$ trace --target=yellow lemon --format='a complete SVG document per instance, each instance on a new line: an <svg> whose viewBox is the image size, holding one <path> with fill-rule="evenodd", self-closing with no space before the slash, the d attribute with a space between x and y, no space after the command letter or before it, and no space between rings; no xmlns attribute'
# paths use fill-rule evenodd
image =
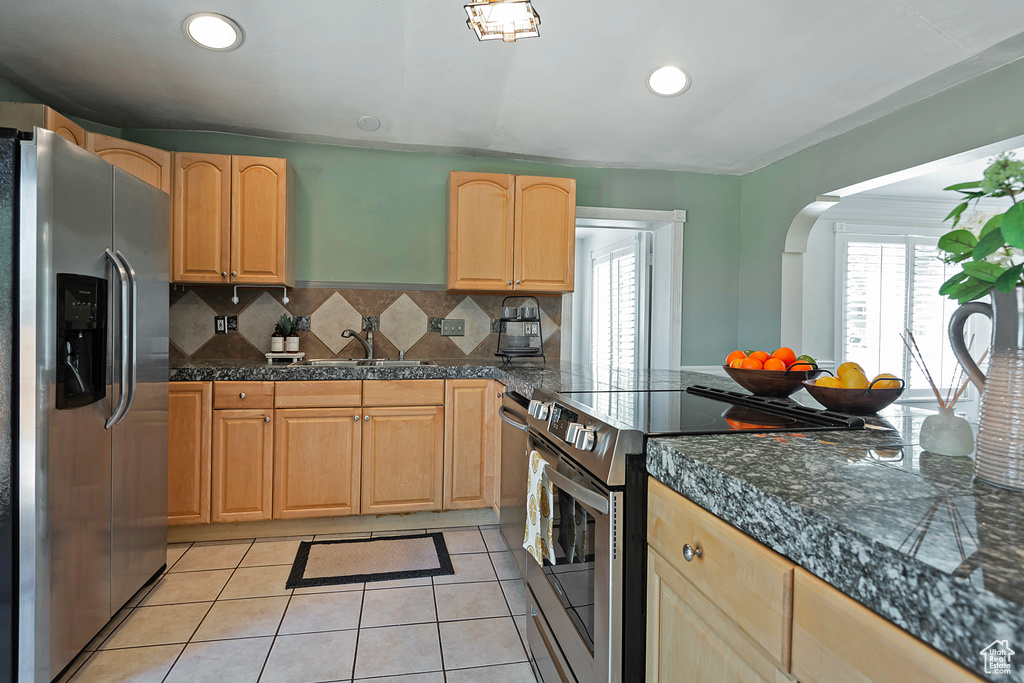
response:
<svg viewBox="0 0 1024 683"><path fill-rule="evenodd" d="M842 388L857 389L868 389L869 383L864 373L857 368L850 368L840 377L840 385Z"/></svg>
<svg viewBox="0 0 1024 683"><path fill-rule="evenodd" d="M836 372L837 376L841 379L850 369L855 369L861 372L861 374L867 376L863 369L858 363L852 362L845 362L839 366Z"/></svg>
<svg viewBox="0 0 1024 683"><path fill-rule="evenodd" d="M899 379L895 375L888 373L881 373L874 378L873 388L886 389L895 389L901 386Z"/></svg>
<svg viewBox="0 0 1024 683"><path fill-rule="evenodd" d="M816 380L815 385L821 387L825 387L836 388L840 387L840 381L837 377L827 376Z"/></svg>

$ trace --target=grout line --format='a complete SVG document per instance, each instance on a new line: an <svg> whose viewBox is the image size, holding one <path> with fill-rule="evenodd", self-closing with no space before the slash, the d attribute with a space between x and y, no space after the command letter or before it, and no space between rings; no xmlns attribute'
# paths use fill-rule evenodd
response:
<svg viewBox="0 0 1024 683"><path fill-rule="evenodd" d="M287 614L294 591L292 590L289 594L285 609L282 613L279 622L272 639L271 643L257 679L257 683L261 679L265 671L268 662L280 633L280 629Z"/></svg>
<svg viewBox="0 0 1024 683"><path fill-rule="evenodd" d="M353 653L353 657L351 679L355 679L356 668L358 660L358 650L360 635L362 628L361 623L366 593L365 582L361 593L360 608L358 619L357 618L356 640Z"/></svg>
<svg viewBox="0 0 1024 683"><path fill-rule="evenodd" d="M444 662L444 657L443 642L440 629L440 619L437 604L436 587L433 583L433 576L432 579L432 588L431 590L434 601L435 615L435 625L438 637L438 644L441 663L442 677L445 683L447 683L447 677L446 668Z"/></svg>

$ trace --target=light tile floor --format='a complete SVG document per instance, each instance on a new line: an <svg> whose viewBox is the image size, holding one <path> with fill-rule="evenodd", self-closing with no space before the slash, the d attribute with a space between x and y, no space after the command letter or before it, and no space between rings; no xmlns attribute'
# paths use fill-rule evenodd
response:
<svg viewBox="0 0 1024 683"><path fill-rule="evenodd" d="M370 537L370 533L244 540L172 545L167 548L167 570L157 581L138 592L81 654L61 679L70 683L119 682L309 683L334 681L368 683L536 683L524 649L526 598L513 562L495 526L443 529L456 574L452 576L289 590L283 587L301 540ZM424 531L373 532L373 537Z"/></svg>

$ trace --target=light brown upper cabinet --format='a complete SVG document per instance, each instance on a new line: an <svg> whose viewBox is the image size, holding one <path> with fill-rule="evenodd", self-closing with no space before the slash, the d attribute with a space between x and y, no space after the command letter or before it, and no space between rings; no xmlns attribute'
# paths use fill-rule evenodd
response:
<svg viewBox="0 0 1024 683"><path fill-rule="evenodd" d="M170 382L169 389L168 424L169 428L168 459L168 525L210 523L212 386L210 382Z"/></svg>
<svg viewBox="0 0 1024 683"><path fill-rule="evenodd" d="M85 148L94 154L151 185L169 194L171 190L171 152L120 139L90 132L85 133Z"/></svg>
<svg viewBox="0 0 1024 683"><path fill-rule="evenodd" d="M484 379L446 380L445 405L444 489L443 501L445 510L484 508L493 504L498 431L498 391L493 380Z"/></svg>
<svg viewBox="0 0 1024 683"><path fill-rule="evenodd" d="M233 283L294 285L294 174L286 159L175 152L172 236L172 280L185 283Z"/></svg>
<svg viewBox="0 0 1024 683"><path fill-rule="evenodd" d="M85 147L86 141L86 133L83 128L58 112L42 104L0 102L0 126L14 128L29 132L36 126L52 131L79 146Z"/></svg>
<svg viewBox="0 0 1024 683"><path fill-rule="evenodd" d="M453 171L449 175L448 289L468 291L509 291L568 292L573 290L575 229L576 180L568 178L553 178Z"/></svg>

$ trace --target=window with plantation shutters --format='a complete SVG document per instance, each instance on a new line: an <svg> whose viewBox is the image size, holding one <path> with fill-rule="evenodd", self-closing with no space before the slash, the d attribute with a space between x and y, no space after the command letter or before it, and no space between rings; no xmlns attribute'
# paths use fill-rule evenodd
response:
<svg viewBox="0 0 1024 683"><path fill-rule="evenodd" d="M880 372L890 372L908 380L904 398L924 398L933 396L925 376L913 361L900 336L906 328L912 331L934 380L944 393L957 367L946 334L946 327L956 303L938 294L939 287L954 271L940 260L936 238L916 235L875 235L843 234L837 236L837 252L840 256L837 272L839 299L838 359L859 362L870 375Z"/></svg>
<svg viewBox="0 0 1024 683"><path fill-rule="evenodd" d="M594 367L633 368L637 367L638 335L638 291L637 282L638 240L628 240L592 253L591 312L592 322L590 352L591 363Z"/></svg>

